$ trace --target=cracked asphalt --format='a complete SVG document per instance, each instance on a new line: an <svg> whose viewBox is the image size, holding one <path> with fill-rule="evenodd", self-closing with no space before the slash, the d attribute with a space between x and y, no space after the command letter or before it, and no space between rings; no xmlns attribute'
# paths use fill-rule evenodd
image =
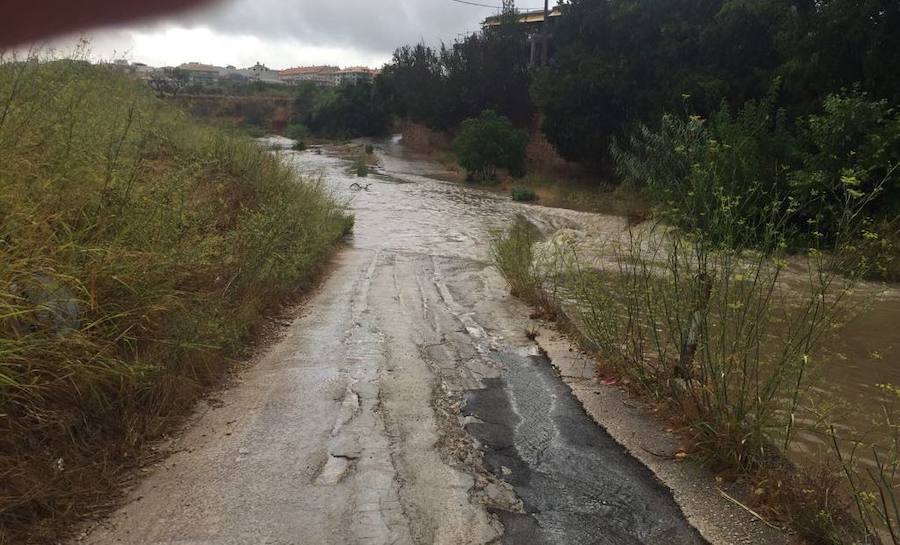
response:
<svg viewBox="0 0 900 545"><path fill-rule="evenodd" d="M547 229L591 222L594 228L621 229L620 219L526 206L439 180L436 166L404 156L395 143L379 145L380 170L369 177L370 190L352 192L348 161L313 151L282 155L304 173L322 177L357 216L355 233L349 247L339 252L334 270L281 337L214 406L203 405L171 447L173 454L152 468L113 515L85 531L78 541L93 544L269 545L372 544L696 544L704 541L685 519L666 487L591 420L524 333L527 321L489 261L489 234L520 212Z"/></svg>

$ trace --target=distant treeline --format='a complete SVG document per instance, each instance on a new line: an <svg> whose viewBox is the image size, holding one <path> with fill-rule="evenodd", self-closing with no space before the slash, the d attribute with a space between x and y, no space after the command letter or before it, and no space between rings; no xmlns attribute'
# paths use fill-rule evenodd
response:
<svg viewBox="0 0 900 545"><path fill-rule="evenodd" d="M552 54L548 67L530 67L526 30L511 13L505 24L436 49L422 45L400 47L375 83L374 94L388 113L452 133L464 120L492 109L524 128L539 116L543 133L562 156L607 182L653 185L654 196L666 195L665 205L676 208L684 226L701 227L713 193L732 194L750 225L763 220L765 198L792 214L787 231L793 243L805 245L811 238L833 239L848 199L865 203L865 213L872 218L866 241L877 240L880 252L894 255L900 199L893 168L900 160L900 70L900 3L895 0L568 0L561 3L562 15L551 22Z"/></svg>
<svg viewBox="0 0 900 545"><path fill-rule="evenodd" d="M519 123L527 123L536 109L544 113L544 131L564 156L575 161L592 162L608 159L608 142L640 123L657 125L667 111L708 116L725 104L736 108L748 100L762 98L779 81L777 104L789 119L820 111L823 97L849 89L897 104L900 91L900 4L894 0L659 0L568 0L562 4L563 16L552 20L553 58L547 70L530 70L526 31L522 25L506 25L436 49L422 45L400 47L376 83L391 112L437 129L449 129L489 108Z"/></svg>

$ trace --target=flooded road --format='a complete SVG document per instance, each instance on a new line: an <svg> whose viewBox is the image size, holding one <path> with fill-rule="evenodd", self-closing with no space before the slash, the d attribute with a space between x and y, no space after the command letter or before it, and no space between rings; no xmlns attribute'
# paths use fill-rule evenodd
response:
<svg viewBox="0 0 900 545"><path fill-rule="evenodd" d="M244 372L238 385L203 407L171 447L174 452L134 488L125 507L81 536L81 543L202 544L497 544L536 545L706 543L654 475L593 422L526 334L527 309L509 296L503 280L489 264L489 233L521 211L545 227L595 222L616 229L620 220L567 211L529 208L432 178L431 165L411 160L389 145L379 151L380 171L363 180L349 174L349 161L314 152L284 152L282 157L308 176L321 177L357 216L350 247L340 251L331 274L277 344ZM351 191L354 181L372 185Z"/></svg>

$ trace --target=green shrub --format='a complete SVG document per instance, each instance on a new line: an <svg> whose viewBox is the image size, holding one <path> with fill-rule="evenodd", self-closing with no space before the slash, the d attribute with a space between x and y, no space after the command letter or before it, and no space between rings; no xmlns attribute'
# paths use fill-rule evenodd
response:
<svg viewBox="0 0 900 545"><path fill-rule="evenodd" d="M357 177L367 177L369 172L367 157L363 155L356 158L354 162L353 168L355 173Z"/></svg>
<svg viewBox="0 0 900 545"><path fill-rule="evenodd" d="M510 121L491 110L484 110L478 118L470 118L463 122L454 144L454 149L461 165L471 175L479 176L482 180L496 178L497 168L507 168L512 176L522 177L525 173L525 163L528 138L526 133L515 128Z"/></svg>
<svg viewBox="0 0 900 545"><path fill-rule="evenodd" d="M534 263L534 244L540 240L540 234L536 228L522 216L516 216L513 224L506 232L498 233L493 240L491 248L493 261L506 279L514 296L521 297L534 303L540 292L541 282L538 278L538 271Z"/></svg>
<svg viewBox="0 0 900 545"><path fill-rule="evenodd" d="M241 128L246 135L252 138L261 138L266 136L266 132L263 128L256 125L248 124L242 124Z"/></svg>
<svg viewBox="0 0 900 545"><path fill-rule="evenodd" d="M532 202L538 200L538 196L533 189L522 187L514 187L511 191L511 196L514 201L521 202Z"/></svg>
<svg viewBox="0 0 900 545"><path fill-rule="evenodd" d="M613 146L618 172L625 183L645 189L666 219L684 230L736 248L764 244L759 235L776 229L785 244L797 250L811 246L849 251L844 246L873 248L862 228L865 216L877 223L895 217L900 204L893 171L900 162L900 117L882 101L874 101L859 93L827 96L821 113L804 118L796 129L788 130L774 105L774 95L763 101L750 101L734 115L726 107L710 119L664 115L659 129L639 128L624 146ZM730 225L730 217L737 216L740 228L725 233L718 230L721 225ZM859 216L847 217L846 211L855 210ZM769 225L775 221L785 223L779 226Z"/></svg>
<svg viewBox="0 0 900 545"><path fill-rule="evenodd" d="M295 103L298 114L295 122L302 122L313 134L336 139L347 139L365 136L370 137L381 136L387 132L391 121L382 99L378 95L378 91L371 82L362 81L352 84L346 84L336 88L323 88L310 84L300 86Z"/></svg>
<svg viewBox="0 0 900 545"><path fill-rule="evenodd" d="M309 131L307 127L301 123L290 123L285 130L285 136L298 142L302 142L306 140L309 135Z"/></svg>
<svg viewBox="0 0 900 545"><path fill-rule="evenodd" d="M883 100L875 100L863 93L852 91L827 96L823 101L821 113L800 120L799 137L802 147L799 154L798 166L787 177L791 197L797 204L797 221L810 224L828 238L838 228L848 199L854 201L869 197L870 201L864 212L867 216L894 219L900 211L900 190L892 169L900 165L900 114Z"/></svg>
<svg viewBox="0 0 900 545"><path fill-rule="evenodd" d="M704 237L702 232L686 234L659 222L629 230L627 236L601 245L581 244L564 232L541 241L535 227L519 216L507 231L493 240L493 258L514 293L559 318L586 349L598 354L598 361L638 391L657 401L668 403L673 413L682 418L699 454L714 467L743 473L789 466L783 457L796 433L795 424L808 415L803 405L822 343L850 313L854 304L848 299L856 281L839 276L825 254L810 250L803 275L791 273L777 231L759 236L772 244L761 251L739 251ZM846 506L830 501L833 491L812 489L813 498L823 494L829 520L847 520ZM718 234L739 228L739 218L732 214L729 227L724 216ZM829 529L824 523L804 530L808 534ZM768 228L776 231L784 224L775 221Z"/></svg>
<svg viewBox="0 0 900 545"><path fill-rule="evenodd" d="M663 218L687 232L701 235L712 241L734 247L750 246L765 242L759 240L760 233L772 232L765 227L776 217L781 218L787 205L787 196L782 183L784 164L779 160L780 150L793 146L790 136L773 122L771 101L750 102L735 116L726 108L711 119L665 115L656 131L643 125L631 136L626 147L614 146L613 150L617 171L625 184L644 189L649 198L657 204ZM720 232L719 227L731 224L735 215L740 223L727 232Z"/></svg>
<svg viewBox="0 0 900 545"><path fill-rule="evenodd" d="M156 98L148 88L109 69L77 61L29 62L0 63L0 156L0 534L15 542L55 542L52 536L28 531L30 523L53 518L56 525L105 501L123 463L133 463L140 446L167 430L167 424L193 403L202 388L224 377L234 356L255 337L266 313L309 285L335 243L352 225L352 220L317 182L298 179L291 169L246 138L195 125L187 117ZM58 311L41 303L61 293L78 311L78 321L66 320L70 330L61 335Z"/></svg>

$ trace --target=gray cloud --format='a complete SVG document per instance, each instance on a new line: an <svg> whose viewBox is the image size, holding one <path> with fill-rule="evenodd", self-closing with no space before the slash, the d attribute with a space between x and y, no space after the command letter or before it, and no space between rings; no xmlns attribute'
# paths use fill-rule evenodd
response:
<svg viewBox="0 0 900 545"><path fill-rule="evenodd" d="M433 44L452 41L460 33L477 30L483 17L491 14L492 10L457 3L447 0L233 0L193 14L171 18L166 22L185 26L202 25L224 34L249 35L265 40L292 40L324 47L338 47L349 48L369 54L388 54L400 45L423 41ZM493 0L483 2L493 4Z"/></svg>

